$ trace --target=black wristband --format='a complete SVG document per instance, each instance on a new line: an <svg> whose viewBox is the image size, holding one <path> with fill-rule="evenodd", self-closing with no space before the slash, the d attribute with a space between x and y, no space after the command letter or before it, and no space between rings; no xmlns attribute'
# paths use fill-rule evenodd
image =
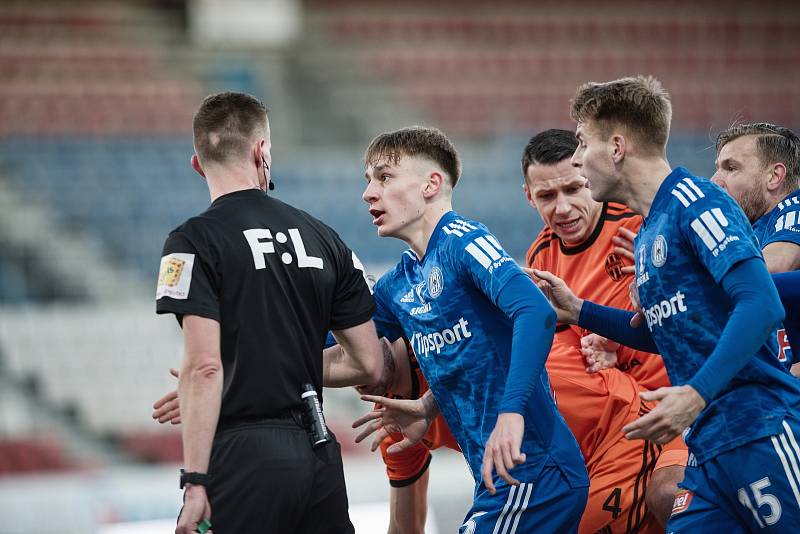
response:
<svg viewBox="0 0 800 534"><path fill-rule="evenodd" d="M209 474L196 472L187 472L182 469L180 471L180 481L179 488L184 489L185 484L192 484L207 487L211 481L211 477Z"/></svg>

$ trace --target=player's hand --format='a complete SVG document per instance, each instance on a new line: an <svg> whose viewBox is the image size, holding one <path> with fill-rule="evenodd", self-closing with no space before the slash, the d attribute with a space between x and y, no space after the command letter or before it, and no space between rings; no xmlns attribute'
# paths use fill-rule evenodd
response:
<svg viewBox="0 0 800 534"><path fill-rule="evenodd" d="M586 366L587 373L595 373L603 369L607 369L615 366L617 362L617 350L620 346L620 344L597 334L592 333L581 337L581 352L584 358Z"/></svg>
<svg viewBox="0 0 800 534"><path fill-rule="evenodd" d="M635 280L629 284L629 295L630 301L636 314L630 319L630 326L633 328L638 328L642 323L644 316L639 298L638 289Z"/></svg>
<svg viewBox="0 0 800 534"><path fill-rule="evenodd" d="M194 485L188 485L184 494L184 502L174 534L193 534L197 532L198 524L207 519L211 519L211 510L205 487ZM210 529L206 534L213 534Z"/></svg>
<svg viewBox="0 0 800 534"><path fill-rule="evenodd" d="M694 422L698 415L705 407L706 403L696 390L688 385L672 387L663 387L653 391L641 392L640 397L646 401L661 401L652 411L622 428L627 439L642 439L652 441L661 444L667 443L679 435Z"/></svg>
<svg viewBox="0 0 800 534"><path fill-rule="evenodd" d="M508 471L525 462L526 454L520 451L524 430L524 419L522 415L517 413L500 413L497 422L486 444L484 454L482 466L482 476L483 482L490 494L494 495L496 491L493 481L493 471L497 471L498 476L511 485L519 486L519 482L510 475Z"/></svg>
<svg viewBox="0 0 800 534"><path fill-rule="evenodd" d="M621 268L623 273L632 274L635 272L634 262L635 264L635 253L634 241L636 234L627 228L619 227L616 235L612 237L612 241L615 245L614 252L631 261L631 265L627 265Z"/></svg>
<svg viewBox="0 0 800 534"><path fill-rule="evenodd" d="M548 299L556 312L558 322L566 324L577 324L583 302L583 300L576 297L564 281L553 274L549 272L535 269L525 268L524 270L529 274Z"/></svg>
<svg viewBox="0 0 800 534"><path fill-rule="evenodd" d="M181 420L180 407L177 390L173 390L156 401L153 405L153 409L152 418L163 424L169 422L174 425L180 424ZM169 371L174 377L178 378L179 374L178 370L171 367Z"/></svg>
<svg viewBox="0 0 800 534"><path fill-rule="evenodd" d="M363 395L362 400L378 404L374 410L354 421L352 427L357 428L367 424L361 433L354 439L357 444L375 433L371 446L371 451L375 451L391 433L401 433L405 439L392 445L386 451L390 453L397 453L421 441L425 435L436 415L429 414L423 399L410 400L394 399L379 396Z"/></svg>

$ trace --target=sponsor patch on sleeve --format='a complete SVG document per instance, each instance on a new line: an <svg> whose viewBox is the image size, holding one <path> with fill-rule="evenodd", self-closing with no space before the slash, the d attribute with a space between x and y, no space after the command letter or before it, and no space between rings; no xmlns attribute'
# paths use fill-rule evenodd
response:
<svg viewBox="0 0 800 534"><path fill-rule="evenodd" d="M195 255L187 253L173 253L161 258L156 297L157 300L165 296L175 299L187 299L189 292L191 281L193 264Z"/></svg>
<svg viewBox="0 0 800 534"><path fill-rule="evenodd" d="M684 489L679 489L676 495L673 506L671 514L673 516L687 510L691 502L694 493Z"/></svg>

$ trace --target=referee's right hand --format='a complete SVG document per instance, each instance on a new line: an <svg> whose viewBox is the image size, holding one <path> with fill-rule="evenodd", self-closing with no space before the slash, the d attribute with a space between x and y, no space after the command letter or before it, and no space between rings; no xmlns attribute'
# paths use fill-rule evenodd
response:
<svg viewBox="0 0 800 534"><path fill-rule="evenodd" d="M187 484L184 496L184 503L175 532L175 534L193 534L198 532L198 525L205 519L211 519L211 511L205 487L197 485ZM212 530L208 530L205 534L213 534Z"/></svg>

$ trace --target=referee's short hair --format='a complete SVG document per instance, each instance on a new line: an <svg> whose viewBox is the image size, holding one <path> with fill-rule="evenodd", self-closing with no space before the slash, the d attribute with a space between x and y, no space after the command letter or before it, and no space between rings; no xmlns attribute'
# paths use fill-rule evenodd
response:
<svg viewBox="0 0 800 534"><path fill-rule="evenodd" d="M453 144L442 131L436 128L417 126L412 126L380 134L371 141L365 152L364 160L367 165L372 165L381 160L389 160L392 164L396 164L402 156L419 157L426 158L438 164L448 177L451 187L455 187L461 175L461 162L460 157Z"/></svg>
<svg viewBox="0 0 800 534"><path fill-rule="evenodd" d="M193 118L193 138L195 150L202 163L212 162L223 163L232 158L244 157L255 135L266 135L267 127L267 108L260 100L248 94L235 92L224 92L206 96Z"/></svg>

